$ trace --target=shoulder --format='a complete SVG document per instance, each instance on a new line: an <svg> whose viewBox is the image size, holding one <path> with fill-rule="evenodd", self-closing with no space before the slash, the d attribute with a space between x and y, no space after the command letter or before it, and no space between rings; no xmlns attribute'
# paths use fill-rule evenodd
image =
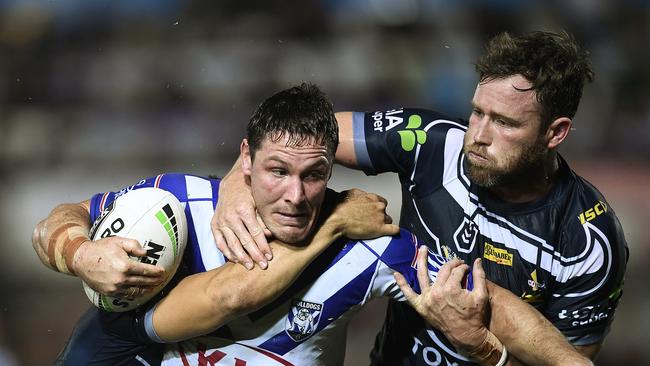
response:
<svg viewBox="0 0 650 366"><path fill-rule="evenodd" d="M388 132L393 129L398 130L427 130L434 127L446 129L451 128L466 129L467 123L460 119L450 117L444 114L430 109L414 108L406 108L402 107L355 114L355 119L363 116L374 132Z"/></svg>
<svg viewBox="0 0 650 366"><path fill-rule="evenodd" d="M617 282L624 272L628 256L628 250L622 227L613 209L600 192L589 182L572 172L572 187L567 196L567 201L564 207L565 212L559 245L556 254L555 268L558 273L560 282L565 282L581 276L592 277L601 285L607 279Z"/></svg>
<svg viewBox="0 0 650 366"><path fill-rule="evenodd" d="M211 178L192 174L178 173L166 173L155 176L154 187L164 189L172 193L182 202L200 199L216 199L218 192L218 188L220 180L216 178Z"/></svg>

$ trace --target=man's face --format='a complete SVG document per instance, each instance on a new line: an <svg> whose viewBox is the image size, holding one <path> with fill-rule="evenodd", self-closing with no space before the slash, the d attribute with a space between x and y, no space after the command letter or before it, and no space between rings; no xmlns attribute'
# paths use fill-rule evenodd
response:
<svg viewBox="0 0 650 366"><path fill-rule="evenodd" d="M464 138L464 151L468 164L468 176L473 183L488 188L506 184L516 183L517 179L526 176L530 171L541 167L548 152L541 129L540 106L536 100L534 90L520 91L531 87L531 83L519 74L505 78L492 80L478 85L472 101L473 109L469 121L469 127Z"/></svg>
<svg viewBox="0 0 650 366"><path fill-rule="evenodd" d="M242 144L242 163L244 174L250 177L252 193L258 212L268 228L277 239L289 243L297 243L305 239L312 229L317 218L324 198L333 161L324 145L318 144L308 141L299 146L287 146L287 136L275 142L266 137L252 160L246 139Z"/></svg>

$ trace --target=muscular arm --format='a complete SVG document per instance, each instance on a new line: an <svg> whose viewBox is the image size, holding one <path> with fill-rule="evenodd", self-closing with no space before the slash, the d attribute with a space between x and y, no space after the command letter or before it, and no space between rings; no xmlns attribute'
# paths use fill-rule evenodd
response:
<svg viewBox="0 0 650 366"><path fill-rule="evenodd" d="M335 161L340 164L349 168L357 169L357 164L356 155L354 149L353 118L353 112L339 112L334 114L337 120L339 128L339 143L335 157Z"/></svg>
<svg viewBox="0 0 650 366"><path fill-rule="evenodd" d="M33 247L42 263L50 269L68 274L73 274L73 259L78 247L84 242L88 240L88 232L90 228L89 201L88 200L75 204L63 204L59 205L52 210L48 217L37 224L32 235L32 241Z"/></svg>
<svg viewBox="0 0 650 366"><path fill-rule="evenodd" d="M302 246L293 246L273 241L274 254L273 265L264 270L258 267L248 270L239 264L229 263L219 268L183 279L155 309L153 316L153 326L158 337L167 342L176 341L208 333L235 318L256 310L269 303L290 286L311 261L331 244L342 237L394 235L399 232L399 227L391 223L391 218L385 214L386 202L381 197L358 190L352 190L339 193L329 190L325 202L321 215L327 219L321 224L308 245Z"/></svg>
<svg viewBox="0 0 650 366"><path fill-rule="evenodd" d="M509 291L488 281L487 285L489 293L490 313L490 319L489 328L518 360L524 364L545 365L555 365L562 364L573 365L588 364L584 358L578 356L579 353L590 358L596 354L589 355L581 352L575 352L573 347L569 344L564 336L540 313ZM517 365L522 364L511 358L509 365Z"/></svg>
<svg viewBox="0 0 650 366"><path fill-rule="evenodd" d="M323 235L317 234L313 241L307 246L298 247L284 244L276 241L271 244L274 250L274 263L266 271L256 267L249 271L239 264L229 263L210 271L193 275L182 280L156 307L153 314L153 326L158 337L167 342L178 341L209 333L231 320L254 311L271 302L292 284L312 260L330 244L330 237L340 238L340 233L331 228L321 228L321 233L328 231Z"/></svg>
<svg viewBox="0 0 650 366"><path fill-rule="evenodd" d="M122 296L128 294L136 296L162 281L164 268L131 260L128 255L143 256L146 252L137 241L118 237L109 237L94 241L89 240L90 218L90 202L87 200L76 204L62 204L55 207L47 217L36 225L32 235L33 247L42 263L52 270L78 276L96 291L112 296Z"/></svg>
<svg viewBox="0 0 650 366"><path fill-rule="evenodd" d="M512 356L507 364L514 365L519 364L514 357L526 364L541 365L590 365L589 361L578 353L552 324L531 306L521 300L510 292L486 280L485 274L479 260L475 261L473 270L474 287L470 292L461 287L469 267L457 260L453 260L442 266L438 272L434 284L430 283L427 267L427 250L422 246L418 252L417 278L422 291L420 295L415 293L401 274L394 275L409 303L432 326L442 331L456 347L484 365L495 365L501 358L503 344ZM484 324L485 318L489 319L489 331Z"/></svg>

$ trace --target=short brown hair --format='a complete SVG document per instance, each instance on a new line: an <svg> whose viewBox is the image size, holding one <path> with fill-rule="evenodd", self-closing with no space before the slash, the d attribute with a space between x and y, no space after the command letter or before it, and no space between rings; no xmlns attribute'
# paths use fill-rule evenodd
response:
<svg viewBox="0 0 650 366"><path fill-rule="evenodd" d="M577 44L573 36L563 30L561 33L538 31L519 36L513 36L505 32L493 37L487 44L486 51L475 63L476 70L479 74L480 82L484 82L519 74L528 80L532 85L531 89L535 91L537 100L542 107L541 119L543 128L555 119L561 117L573 118L576 112L581 98L584 85L588 82L593 81L594 73L588 57L588 53Z"/></svg>
<svg viewBox="0 0 650 366"><path fill-rule="evenodd" d="M338 144L338 126L331 103L326 96L316 85L307 82L278 92L265 100L255 111L249 122L247 129L247 137L252 159L266 137L274 141L278 141L287 135L289 145L300 145L308 141L323 144L333 157L336 152Z"/></svg>

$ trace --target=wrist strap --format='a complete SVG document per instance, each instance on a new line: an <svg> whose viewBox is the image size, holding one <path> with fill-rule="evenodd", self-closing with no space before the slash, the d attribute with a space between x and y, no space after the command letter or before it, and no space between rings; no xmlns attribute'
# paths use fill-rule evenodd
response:
<svg viewBox="0 0 650 366"><path fill-rule="evenodd" d="M50 266L54 269L62 273L73 274L72 265L74 256L77 250L85 241L89 240L87 229L75 223L69 223L61 226L53 232L48 243L47 252Z"/></svg>
<svg viewBox="0 0 650 366"><path fill-rule="evenodd" d="M495 366L503 366L506 364L508 357L508 353L506 348L505 345L503 345L501 355L501 357L498 362Z"/></svg>

